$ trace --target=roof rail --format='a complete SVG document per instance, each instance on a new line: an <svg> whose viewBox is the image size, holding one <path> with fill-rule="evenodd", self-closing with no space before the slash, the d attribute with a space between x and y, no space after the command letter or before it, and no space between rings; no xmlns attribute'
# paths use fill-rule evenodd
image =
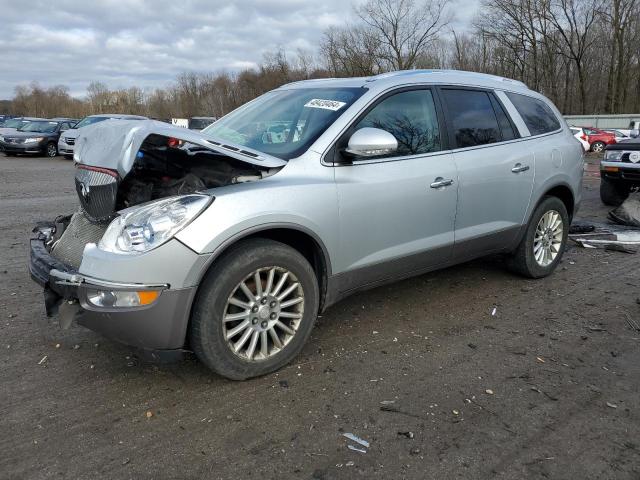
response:
<svg viewBox="0 0 640 480"><path fill-rule="evenodd" d="M417 69L413 70L402 70L384 73L373 76L366 79L367 82L373 82L379 80L390 78L394 78L406 76L432 75L437 74L448 74L463 75L471 77L490 79L495 81L506 82L521 86L528 88L526 84L520 81L490 74L459 70L443 69Z"/></svg>

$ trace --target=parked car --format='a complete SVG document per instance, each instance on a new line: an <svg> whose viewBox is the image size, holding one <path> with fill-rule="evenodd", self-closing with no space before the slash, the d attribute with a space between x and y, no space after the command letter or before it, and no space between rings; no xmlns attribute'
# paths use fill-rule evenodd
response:
<svg viewBox="0 0 640 480"><path fill-rule="evenodd" d="M570 127L571 131L576 139L579 141L585 151L589 151L591 147L588 141L587 140L587 135L581 127L572 127L574 126Z"/></svg>
<svg viewBox="0 0 640 480"><path fill-rule="evenodd" d="M310 334L317 314L351 293L490 254L503 253L511 270L533 279L548 276L557 267L565 248L569 226L581 200L583 152L552 102L517 81L466 72L416 70L392 73L366 78L313 80L289 84L268 93L225 116L200 133L156 122L106 122L79 133L76 144L76 185L81 211L49 223L40 223L31 242L30 275L45 288L48 315L58 310L63 327L74 321L124 343L161 353L191 350L212 370L235 380L269 373L285 365L299 352ZM266 135L271 126L287 122L289 135ZM167 146L176 137L194 148Z"/></svg>
<svg viewBox="0 0 640 480"><path fill-rule="evenodd" d="M71 128L72 122L66 121L39 120L29 122L18 128L16 132L7 134L0 136L0 145L6 156L13 156L17 154L44 154L49 157L54 157L58 155L57 144L61 133Z"/></svg>
<svg viewBox="0 0 640 480"><path fill-rule="evenodd" d="M618 206L627 198L632 190L640 187L640 138L638 138L638 130L632 131L633 138L626 139L618 143L609 145L606 148L604 156L600 163L600 175L601 179L600 188L600 196L603 203L612 206Z"/></svg>
<svg viewBox="0 0 640 480"><path fill-rule="evenodd" d="M603 152L606 146L612 144L616 143L616 135L610 132L609 132L591 127L583 127L583 131L587 134L587 140L590 145L590 151L598 153Z"/></svg>
<svg viewBox="0 0 640 480"><path fill-rule="evenodd" d="M610 133L612 133L615 137L617 142L626 139L631 138L629 135L620 130L614 129L603 129L603 131Z"/></svg>
<svg viewBox="0 0 640 480"><path fill-rule="evenodd" d="M147 117L135 115L115 114L99 114L97 115L91 115L84 118L80 121L75 123L73 127L65 132L65 135L61 136L58 142L58 150L65 158L69 159L73 158L73 156L75 141L78 135L78 130L84 127L102 122L106 120L113 119L142 120L146 120Z"/></svg>
<svg viewBox="0 0 640 480"><path fill-rule="evenodd" d="M198 131L202 130L217 120L217 117L192 117L189 121L189 129Z"/></svg>
<svg viewBox="0 0 640 480"><path fill-rule="evenodd" d="M4 122L10 119L15 117L13 115L1 114L0 115L0 128Z"/></svg>
<svg viewBox="0 0 640 480"><path fill-rule="evenodd" d="M18 117L6 120L0 128L0 135L2 135L14 133L21 127L32 121L42 121L46 119L31 117Z"/></svg>

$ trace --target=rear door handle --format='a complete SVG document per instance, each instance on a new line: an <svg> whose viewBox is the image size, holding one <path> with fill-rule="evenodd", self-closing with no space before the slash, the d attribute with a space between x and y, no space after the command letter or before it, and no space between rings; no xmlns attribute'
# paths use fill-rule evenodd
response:
<svg viewBox="0 0 640 480"><path fill-rule="evenodd" d="M514 167L510 170L514 173L520 173L529 170L530 167L527 165L523 165L520 163L516 163Z"/></svg>
<svg viewBox="0 0 640 480"><path fill-rule="evenodd" d="M434 182L430 184L430 187L435 189L449 186L453 184L453 180L451 179L445 179L442 177L437 177L434 181Z"/></svg>

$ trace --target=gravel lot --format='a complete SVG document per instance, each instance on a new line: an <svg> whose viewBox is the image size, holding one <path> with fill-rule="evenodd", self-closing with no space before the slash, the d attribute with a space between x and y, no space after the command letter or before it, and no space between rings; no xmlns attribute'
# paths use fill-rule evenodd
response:
<svg viewBox="0 0 640 480"><path fill-rule="evenodd" d="M276 374L237 384L212 375L192 357L172 366L141 363L130 350L78 326L64 332L45 318L41 290L27 275L28 236L34 222L71 211L77 204L72 182L73 164L61 159L0 157L0 338L0 479L87 478L179 479L254 478L467 478L640 479L640 332L630 329L627 319L640 323L640 255L570 248L555 275L537 282L512 276L496 256L380 288L347 299L323 314L306 348L293 364ZM597 167L591 165L586 174L585 199L579 216L603 220L606 212L599 200ZM366 453L349 450L343 432L351 432L371 443Z"/></svg>

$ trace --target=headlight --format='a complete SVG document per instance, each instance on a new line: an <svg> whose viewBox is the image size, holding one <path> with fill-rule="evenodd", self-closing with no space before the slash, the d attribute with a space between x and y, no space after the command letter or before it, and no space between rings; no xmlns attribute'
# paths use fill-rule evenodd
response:
<svg viewBox="0 0 640 480"><path fill-rule="evenodd" d="M43 137L29 137L31 138L26 138L24 141L24 143L33 143L42 141L45 138Z"/></svg>
<svg viewBox="0 0 640 480"><path fill-rule="evenodd" d="M613 150L609 151L606 151L605 154L604 160L607 161L621 161L622 157L622 156L624 152L619 150Z"/></svg>
<svg viewBox="0 0 640 480"><path fill-rule="evenodd" d="M99 243L98 247L104 251L129 254L145 252L157 247L166 242L198 216L211 202L212 198L205 195L194 194L182 196L171 197L123 210L117 218L112 221Z"/></svg>

